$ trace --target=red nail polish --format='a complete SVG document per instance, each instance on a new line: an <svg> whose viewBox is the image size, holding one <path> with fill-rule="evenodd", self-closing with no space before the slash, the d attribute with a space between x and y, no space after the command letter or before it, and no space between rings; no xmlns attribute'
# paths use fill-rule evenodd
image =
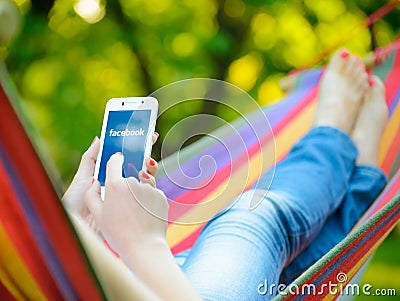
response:
<svg viewBox="0 0 400 301"><path fill-rule="evenodd" d="M91 183L92 186L93 184L95 180L96 179L92 178Z"/></svg>
<svg viewBox="0 0 400 301"><path fill-rule="evenodd" d="M373 87L375 83L374 79L371 77L369 77L368 80L370 87Z"/></svg>
<svg viewBox="0 0 400 301"><path fill-rule="evenodd" d="M159 133L158 132L154 132L154 136L155 134L157 138L159 137Z"/></svg>
<svg viewBox="0 0 400 301"><path fill-rule="evenodd" d="M142 177L146 179L150 179L150 177L147 173L143 171L142 173Z"/></svg>
<svg viewBox="0 0 400 301"><path fill-rule="evenodd" d="M342 58L346 58L349 57L350 54L348 50L346 49L345 49L341 51L340 55Z"/></svg>
<svg viewBox="0 0 400 301"><path fill-rule="evenodd" d="M150 166L155 166L156 164L155 160L151 158L150 158L149 162Z"/></svg>

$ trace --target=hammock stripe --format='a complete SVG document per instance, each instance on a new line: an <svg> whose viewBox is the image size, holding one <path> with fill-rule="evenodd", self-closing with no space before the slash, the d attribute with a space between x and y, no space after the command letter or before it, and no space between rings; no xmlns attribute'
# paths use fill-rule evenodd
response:
<svg viewBox="0 0 400 301"><path fill-rule="evenodd" d="M318 294L318 299L324 297L328 300L335 299L340 296L340 290L335 294L331 294L328 288L321 287L324 284L330 283L338 285L338 288L344 288L347 283L352 279L358 270L368 259L372 255L400 218L400 196L398 193L400 186L400 171L394 176L392 184L387 187L378 199L376 203L381 203L386 205L383 210L376 212L372 209L366 216L363 223L354 229L350 235L349 235L330 252L327 254L316 263L293 284L299 287L299 292L307 292L307 287L316 287L315 292L323 292L323 294ZM286 296L285 300L315 300L315 294L304 294L290 295L289 291L286 291L288 295ZM345 273L347 277L347 281L339 282L337 278L339 273ZM285 296L277 296L277 300L281 299ZM392 197L397 194L397 199Z"/></svg>
<svg viewBox="0 0 400 301"><path fill-rule="evenodd" d="M83 250L70 224L62 206L49 178L36 153L4 90L5 84L2 78L0 89L0 106L3 114L0 120L0 208L0 232L5 234L0 244L9 245L11 251L18 254L15 261L6 262L2 260L0 266L0 275L2 284L12 293L14 297L23 295L29 300L60 300L64 298L71 300L78 300L82 298L89 300L102 300L104 296ZM20 271L9 268L14 265L21 267ZM0 66L1 75L5 73L4 67ZM7 255L2 248L1 253L2 258ZM32 279L23 283L21 279Z"/></svg>
<svg viewBox="0 0 400 301"><path fill-rule="evenodd" d="M52 184L15 112L5 91L12 95L13 88L7 85L4 68L0 65L0 105L2 114L0 121L0 300L104 300L105 296L82 247L66 215ZM295 90L284 100L272 107L263 108L263 112L250 113L247 117L252 125L259 123L255 131L243 119L233 122L241 136L235 136L225 127L214 132L228 144L245 143L246 152L233 151L231 160L226 159L226 150L212 140L203 139L180 152L180 162L184 171L191 175L198 166L199 159L205 155L210 155L218 161L218 170L209 184L197 190L178 187L161 171L158 181L160 187L175 202L189 201L193 204L203 204L207 200L219 200L205 209L198 206L172 213L180 221L189 221L205 214L212 215L220 210L244 189L248 189L255 185L259 175L271 167L274 158L263 159L263 154L270 154L274 147L274 138L277 147L276 156L278 160L283 159L293 144L309 129L316 106L317 85L323 69L314 69L303 73L297 82ZM392 180L382 195L366 214L362 222L338 245L297 280L297 284L315 283L321 285L330 280L334 281L338 271L344 271L350 279L378 246L400 217L399 198L392 198L398 193L400 186L399 166L400 120L399 98L400 58L399 49L394 49L386 63L373 69L385 80L390 118L380 152L380 163L385 172ZM195 241L202 228L201 224L187 226L169 224L168 239L174 253L189 248ZM164 166L168 167L174 176L182 175L175 167L176 158L172 157L163 161ZM268 115L275 137L263 125L263 114ZM187 187L195 187L208 182L206 176ZM338 297L326 294L325 299L330 300ZM232 189L223 190L230 182ZM288 296L302 300L304 296Z"/></svg>
<svg viewBox="0 0 400 301"><path fill-rule="evenodd" d="M221 156L220 148L215 141L200 153L196 151L203 141L194 144L179 152L181 166L176 166L177 159L168 159L163 161L161 166L168 171L168 176L162 170L157 180L158 187L164 191L169 199L174 201L170 203L172 209L177 208L176 203L200 204L211 201L215 203L215 211L209 214L210 217L214 215L230 201L243 191L241 182L245 182L245 189L248 189L254 185L257 177L248 178L243 166L247 166L248 170L255 171L262 164L262 173L272 166L273 162L267 159L260 163L260 157L262 153L266 154L273 146L273 139L265 139L270 136L267 127L261 127L265 132L258 132L262 147L261 149L248 124L239 122L234 122L241 134L240 138L227 135L220 129L216 135L226 144L240 144L240 140L246 141L247 155L231 156L231 163L225 159L229 156ZM273 130L276 146L276 157L278 161L282 160L295 142L303 136L310 128L316 104L317 86L323 70L320 68L304 72L298 80L296 90L290 95L275 106L263 108L263 112L251 115L249 119L265 119L261 114L266 114ZM377 67L376 73L384 80L387 91L387 102L389 110L389 122L383 137L379 155L379 162L381 167L388 176L392 177L399 167L400 131L400 114L399 99L400 87L397 82L400 77L400 51L394 48L388 60L384 64ZM179 225L203 215L203 206L189 206L183 209L179 210L173 210L172 220L179 222L170 225L166 236L174 254L191 247L196 240L204 224L190 225ZM189 183L184 187L176 187L174 180L182 184L185 180L185 173L189 174L198 169L199 159L204 155L212 156L219 163L218 170L211 181L203 187L201 185L208 182L206 178L194 186ZM222 190L225 195L222 203L220 198L213 200ZM229 172L231 172L229 192L222 189L228 185ZM201 187L197 189L191 189L186 187ZM181 167L184 173L178 172ZM256 124L256 120L251 123Z"/></svg>

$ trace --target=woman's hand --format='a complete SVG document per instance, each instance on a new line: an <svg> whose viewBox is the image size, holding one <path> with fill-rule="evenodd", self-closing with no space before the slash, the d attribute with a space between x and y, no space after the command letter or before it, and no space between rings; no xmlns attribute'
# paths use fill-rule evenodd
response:
<svg viewBox="0 0 400 301"><path fill-rule="evenodd" d="M127 266L147 285L163 300L172 300L176 301L185 300L202 300L188 279L176 263L165 239L168 213L168 203L163 192L155 188L155 179L149 172L156 173L158 165L150 159L145 160L148 172L139 172L141 183L134 178L122 178L122 171L124 158L121 153L112 155L107 165L104 202L101 198L99 181L95 181L85 196L85 201L102 233L112 248L119 253Z"/></svg>
<svg viewBox="0 0 400 301"><path fill-rule="evenodd" d="M97 157L99 150L100 145L100 141L98 137L95 137L91 145L88 149L82 156L77 172L74 177L69 187L65 193L62 199L65 204L69 210L78 215L84 219L89 215L89 211L83 201L83 197L86 192L90 187L93 180L94 171Z"/></svg>
<svg viewBox="0 0 400 301"><path fill-rule="evenodd" d="M93 215L95 221L105 238L113 249L117 251L122 257L127 253L133 250L141 251L145 246L166 245L165 238L167 224L168 210L168 204L165 196L163 192L155 188L155 180L153 174L157 173L157 165L155 161L150 158L146 160L146 166L149 172L141 171L139 174L142 184L133 177L125 178L122 177L122 171L124 158L121 153L115 153L110 159L107 164L104 201L101 200L100 193L100 184L96 180L85 195L85 202L90 211Z"/></svg>
<svg viewBox="0 0 400 301"><path fill-rule="evenodd" d="M84 196L90 187L94 180L93 178L94 174L95 166L100 146L100 139L96 136L87 151L83 154L77 171L69 187L65 193L62 199L67 208L73 213L79 216L86 221L86 222L93 230L98 231L92 216L84 201ZM151 175L153 179L144 179L144 182L150 181L154 181L155 184L154 178L158 170L156 161L148 157L145 162L147 173ZM153 145L158 140L158 133L155 132L152 138Z"/></svg>

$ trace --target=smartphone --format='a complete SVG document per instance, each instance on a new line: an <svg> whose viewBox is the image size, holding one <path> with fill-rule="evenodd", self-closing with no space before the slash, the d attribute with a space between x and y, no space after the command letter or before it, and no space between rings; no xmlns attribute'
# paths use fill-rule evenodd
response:
<svg viewBox="0 0 400 301"><path fill-rule="evenodd" d="M128 97L126 98L114 98L109 100L106 105L100 139L100 148L96 163L94 177L100 182L101 188L101 195L104 200L104 189L106 177L106 166L108 161L113 154L120 151L124 156L123 172L122 177L134 177L138 179L138 174L140 170L144 169L144 158L151 156L152 142L152 138L155 128L158 109L158 101L153 97Z"/></svg>

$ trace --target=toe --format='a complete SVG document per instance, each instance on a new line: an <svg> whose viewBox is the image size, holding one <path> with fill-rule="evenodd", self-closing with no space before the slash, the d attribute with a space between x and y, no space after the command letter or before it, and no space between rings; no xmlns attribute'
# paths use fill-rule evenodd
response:
<svg viewBox="0 0 400 301"><path fill-rule="evenodd" d="M338 73L342 73L346 68L348 61L348 60L351 56L349 51L346 49L339 49L332 57L328 65L328 69L334 70L340 72Z"/></svg>
<svg viewBox="0 0 400 301"><path fill-rule="evenodd" d="M384 84L380 78L378 76L372 75L371 78L371 87L373 92L376 93L383 95L385 95L385 89Z"/></svg>
<svg viewBox="0 0 400 301"><path fill-rule="evenodd" d="M360 59L357 57L353 55L351 55L347 60L349 61L348 62L345 67L345 72L343 73L351 77L356 78L358 77L364 72L363 67L363 66Z"/></svg>
<svg viewBox="0 0 400 301"><path fill-rule="evenodd" d="M369 86L368 81L369 83L369 79L368 76L366 72L360 72L359 76L358 74L357 77L356 84L358 88L361 92L363 94L365 93Z"/></svg>

